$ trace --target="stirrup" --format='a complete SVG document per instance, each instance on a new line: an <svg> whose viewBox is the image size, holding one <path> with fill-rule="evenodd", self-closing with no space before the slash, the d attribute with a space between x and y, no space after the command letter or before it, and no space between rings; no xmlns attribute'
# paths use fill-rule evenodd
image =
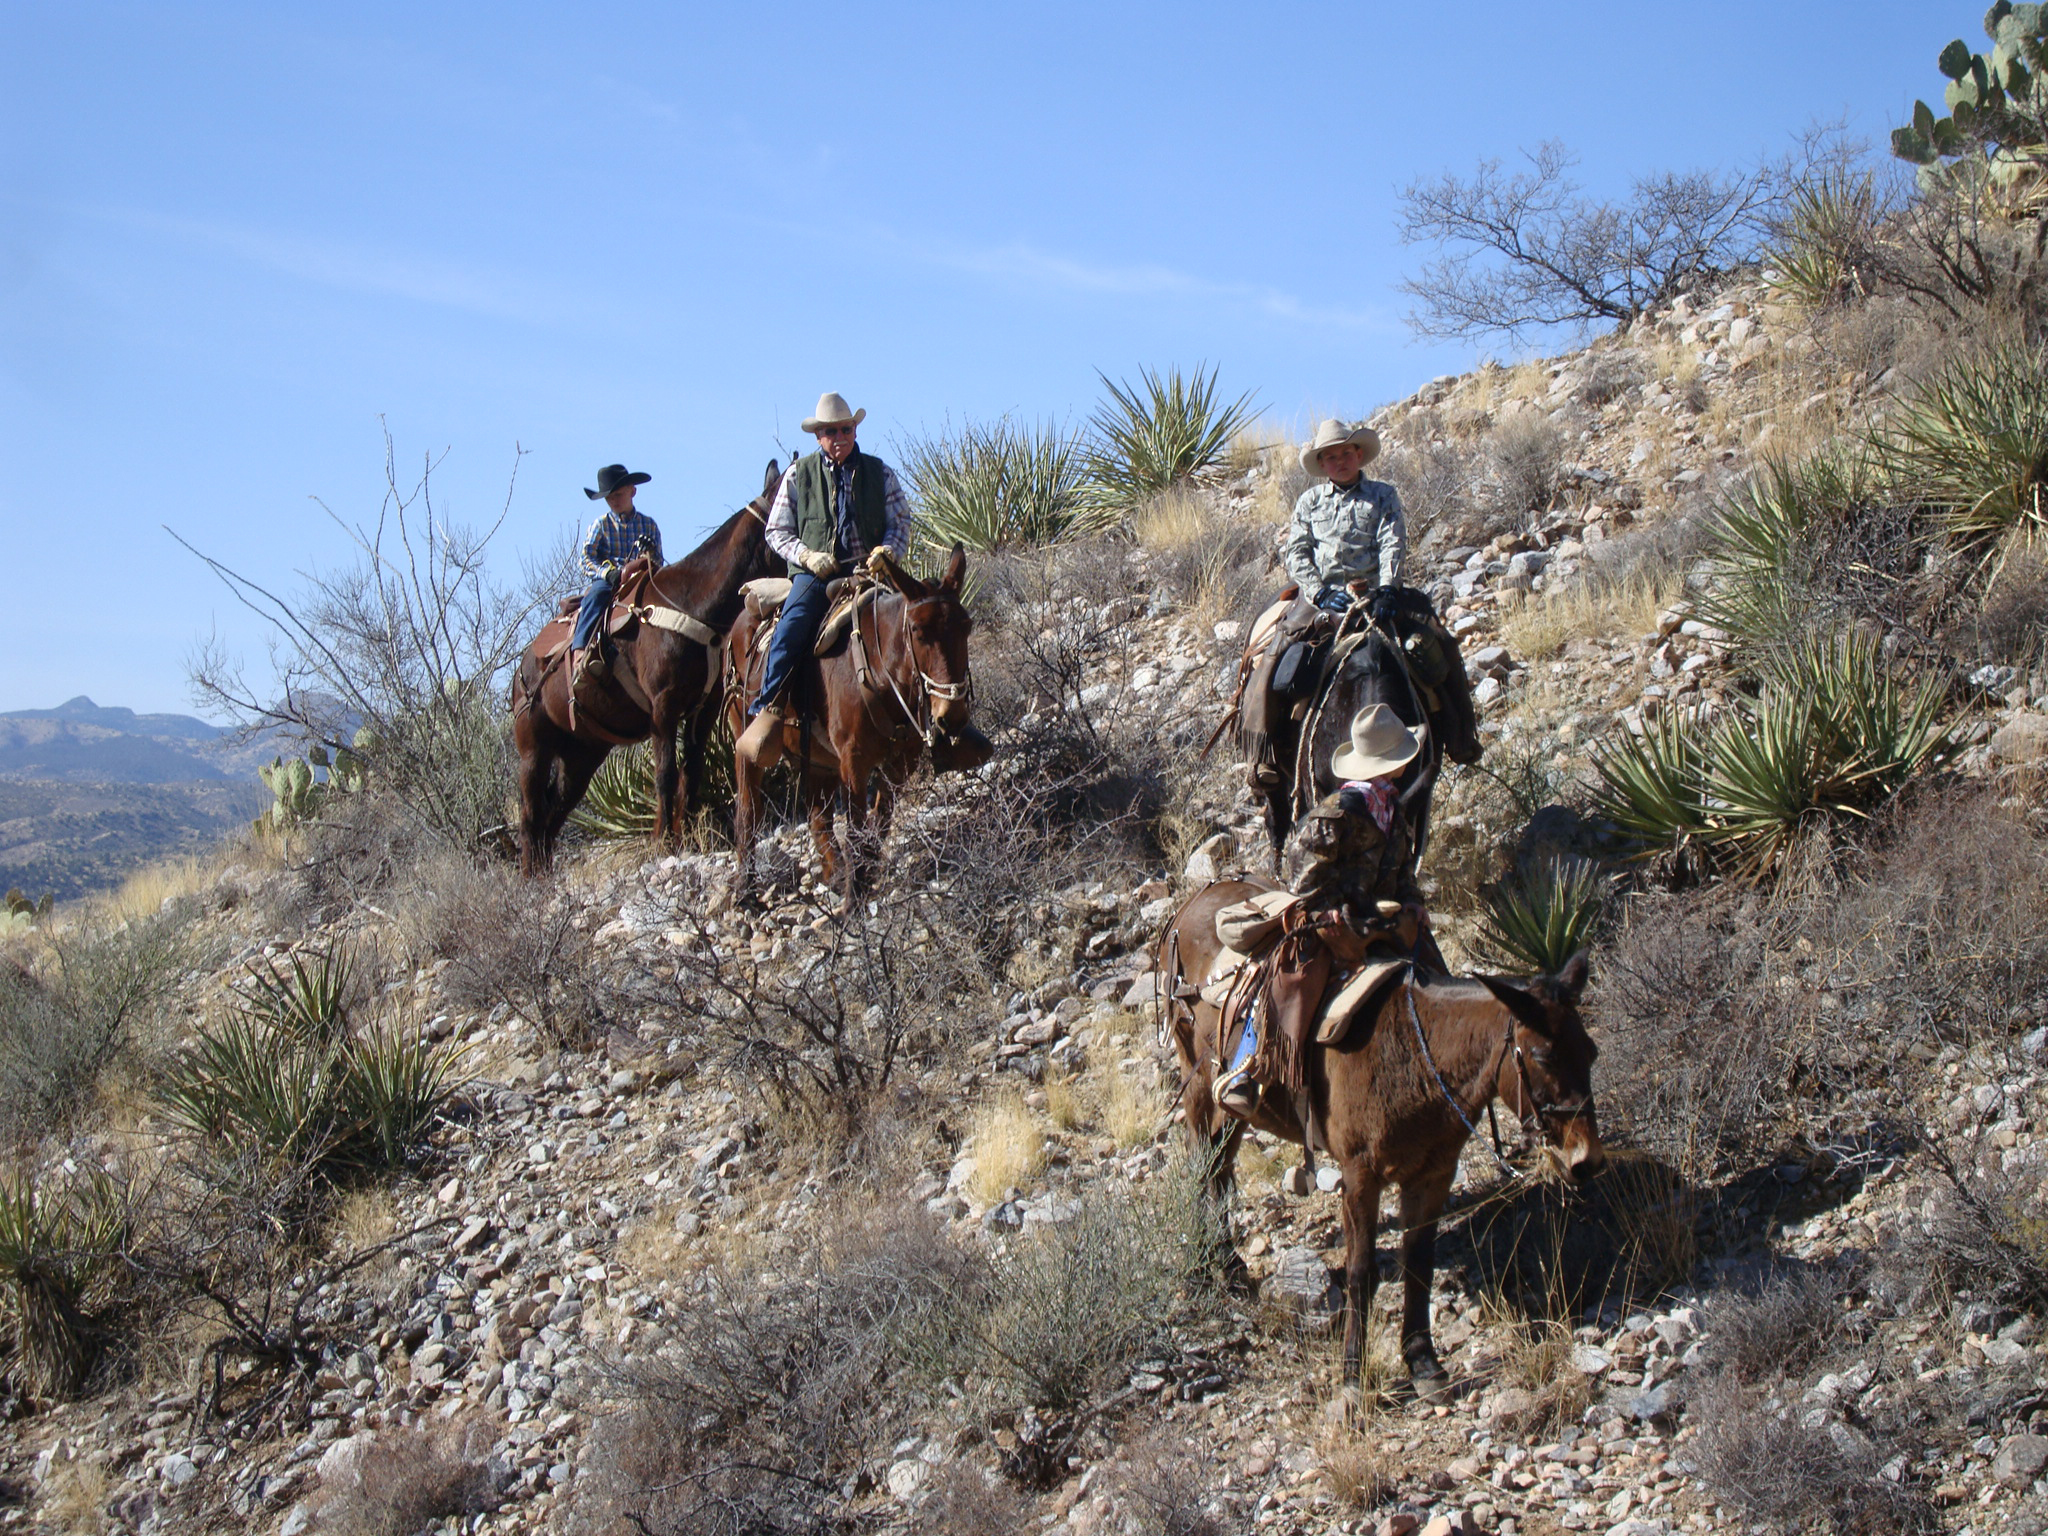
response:
<svg viewBox="0 0 2048 1536"><path fill-rule="evenodd" d="M1248 1112L1256 1109L1263 1092L1263 1086L1249 1077L1250 1059L1248 1055L1246 1061L1230 1071L1215 1084L1213 1096L1218 1106L1231 1113Z"/></svg>

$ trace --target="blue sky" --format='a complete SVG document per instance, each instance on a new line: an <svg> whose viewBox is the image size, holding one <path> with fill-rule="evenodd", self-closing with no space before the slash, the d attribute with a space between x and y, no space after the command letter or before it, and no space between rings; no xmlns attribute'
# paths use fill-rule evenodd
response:
<svg viewBox="0 0 2048 1536"><path fill-rule="evenodd" d="M437 496L461 518L495 516L518 445L524 448L505 553L537 552L584 517L596 466L618 459L654 474L642 500L677 553L758 488L761 471L825 388L869 409L862 444L1001 413L1079 421L1098 398L1096 374L1208 361L1282 420L1364 412L1476 357L1475 349L1412 343L1396 284L1420 257L1393 238L1395 191L1408 180L1557 136L1577 150L1594 191L1654 170L1745 162L1838 113L1875 141L1940 83L1932 59L1950 36L1976 37L1982 5L1646 4L869 6L839 9L675 5L135 6L0 0L0 514L22 640L0 652L0 709L50 705L77 693L141 709L187 709L186 659L209 630L260 661L263 637L161 525L270 585L347 559L346 542L309 498L367 518L381 490L382 417L404 463L444 451Z"/></svg>

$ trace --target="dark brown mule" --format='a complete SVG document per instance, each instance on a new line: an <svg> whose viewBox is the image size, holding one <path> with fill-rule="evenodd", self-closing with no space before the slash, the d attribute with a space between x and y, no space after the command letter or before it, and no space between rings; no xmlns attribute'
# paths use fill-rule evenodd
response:
<svg viewBox="0 0 2048 1536"><path fill-rule="evenodd" d="M1251 786L1265 801L1275 872L1294 820L1324 795L1340 787L1329 769L1334 752L1348 743L1351 720L1360 711L1383 702L1410 728L1422 726L1423 751L1397 780L1405 814L1416 832L1414 857L1419 860L1426 846L1431 799L1445 757L1465 766L1480 761L1483 745L1458 643L1438 619L1424 594L1398 587L1383 601L1387 616L1373 620L1362 641L1340 665L1305 720L1294 720L1290 701L1278 695L1246 698L1238 718L1241 744L1252 758L1254 734L1266 734L1281 779L1276 784L1253 780ZM1434 688L1412 673L1402 642L1419 633L1428 636L1448 664ZM1246 673L1247 692L1255 694L1272 669L1261 666Z"/></svg>
<svg viewBox="0 0 2048 1536"><path fill-rule="evenodd" d="M757 761L735 753L735 893L746 894L764 775L784 753L804 759L803 781L811 825L829 882L837 864L832 836L835 800L845 809L848 828L843 894L850 906L866 874L861 845L869 839L869 784L875 781L878 832L885 836L897 787L913 772L939 734L953 734L969 722L968 637L973 624L959 596L966 565L964 549L956 545L940 581L930 584L892 565L888 579L893 586L862 606L852 630L823 657L801 659L791 684L792 711L781 737ZM756 691L771 624L755 625L745 613L731 627L728 642L732 671L725 704L737 738L743 732L745 707Z"/></svg>
<svg viewBox="0 0 2048 1536"><path fill-rule="evenodd" d="M785 568L764 542L765 517L780 479L779 465L770 460L761 495L734 514L686 558L655 571L638 601L689 616L695 633L712 635L711 644L655 623L635 621L618 637L613 672L627 672L644 705L620 682L582 689L571 726L566 655L550 659L568 617L551 622L522 655L513 684L514 735L518 753L522 868L531 875L547 869L563 825L586 791L591 777L613 747L651 738L657 791L656 846L672 846L680 830L676 794L681 781L684 817L696 810L706 747L722 682L721 638L740 611L742 584ZM682 764L678 765L677 732L687 724Z"/></svg>
<svg viewBox="0 0 2048 1536"><path fill-rule="evenodd" d="M1437 1224L1474 1123L1495 1097L1531 1131L1557 1149L1573 1180L1584 1181L1604 1165L1589 1074L1597 1053L1575 1006L1588 972L1583 952L1554 977L1449 979L1418 973L1390 984L1338 1044L1308 1048L1308 1092L1329 1156L1342 1175L1346 1306L1344 1357L1347 1381L1358 1375L1377 1270L1375 1251L1382 1190L1398 1184L1402 1223L1402 1352L1418 1391L1435 1392L1446 1382L1431 1339L1429 1303ZM1197 1151L1210 1158L1211 1191L1220 1203L1228 1197L1244 1123L1219 1109L1212 1092L1219 1069L1218 1010L1205 1002L1169 997L1165 1007L1183 1078L1182 1106ZM1198 985L1221 947L1213 929L1216 911L1265 887L1249 881L1215 882L1196 894L1169 923L1156 955L1162 974ZM1304 1138L1284 1095L1268 1094L1250 1124L1298 1144Z"/></svg>

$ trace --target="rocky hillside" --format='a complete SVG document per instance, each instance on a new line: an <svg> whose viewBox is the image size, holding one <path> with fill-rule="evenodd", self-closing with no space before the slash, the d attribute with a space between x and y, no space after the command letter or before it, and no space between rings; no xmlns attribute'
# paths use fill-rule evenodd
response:
<svg viewBox="0 0 2048 1536"><path fill-rule="evenodd" d="M1186 1207L1169 1056L1156 1037L1151 941L1196 882L1263 859L1262 829L1236 763L1196 757L1232 685L1238 637L1273 582L1268 555L1293 462L1288 450L1247 460L1201 521L1007 578L1009 660L981 674L1011 758L1053 754L1057 708L1026 686L1032 663L1086 657L1076 708L1128 777L1087 803L1111 834L1034 865L1043 820L1006 821L1002 759L977 786L932 786L901 808L893 848L932 879L893 885L848 923L827 917L799 825L773 834L761 907L729 903L730 855L585 845L552 898L425 866L411 888L366 894L246 855L192 894L215 948L181 983L169 1053L256 963L341 949L382 966L379 1008L463 1054L461 1093L411 1172L354 1189L303 1247L267 1261L271 1334L305 1343L299 1377L224 1337L216 1314L75 1403L15 1397L4 1449L10 1525L55 1531L625 1531L636 1514L702 1530L1157 1531L1656 1536L1831 1517L1844 1529L2037 1530L2048 1507L2037 1321L1990 1277L2043 1261L2029 1228L1972 1283L1928 1257L1987 1185L1936 1178L1907 1124L1978 1136L2006 1180L2037 1180L2048 997L1974 1036L1916 1048L1909 1076L1867 1050L1830 1128L1717 1162L1631 1151L1626 1103L1609 1114L1617 1167L1578 1201L1469 1149L1442 1245L1434 1328L1456 1391L1438 1403L1404 1395L1383 1309L1364 1394L1342 1390L1330 1338L1339 1197L1302 1176L1293 1149L1247 1141L1235 1238L1255 1288L1146 1301ZM1427 872L1454 951L1535 811L1568 840L1606 836L1567 808L1591 744L1734 686L1727 643L1686 606L1700 512L1770 445L1857 419L1888 387L1867 375L1803 392L1812 337L1741 285L1553 362L1440 379L1374 417L1414 517L1413 568L1462 639L1490 745L1487 767L1452 786ZM1764 990L1837 1020L1863 1016L1852 961L1787 927L1763 945ZM1967 771L1985 782L2048 745L2048 679L2012 673L1973 721ZM42 1150L47 1171L151 1167L171 1123L135 1094ZM932 994L934 900L971 913L993 948L978 990ZM699 1440L783 1461L770 1490L689 1459ZM1003 1362L903 1321L966 1316ZM1640 1145L1671 1145L1668 1110Z"/></svg>

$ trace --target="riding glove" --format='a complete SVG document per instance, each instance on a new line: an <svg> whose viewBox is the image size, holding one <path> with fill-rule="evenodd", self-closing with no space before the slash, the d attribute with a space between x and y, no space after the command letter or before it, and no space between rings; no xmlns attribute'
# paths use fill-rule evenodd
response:
<svg viewBox="0 0 2048 1536"><path fill-rule="evenodd" d="M1353 597L1346 587L1340 584L1330 584L1324 586L1318 593L1314 600L1317 607L1329 612L1340 614L1348 611L1353 602Z"/></svg>
<svg viewBox="0 0 2048 1536"><path fill-rule="evenodd" d="M828 580L840 574L839 562L830 553L806 549L803 553L800 562L809 573L821 580Z"/></svg>

